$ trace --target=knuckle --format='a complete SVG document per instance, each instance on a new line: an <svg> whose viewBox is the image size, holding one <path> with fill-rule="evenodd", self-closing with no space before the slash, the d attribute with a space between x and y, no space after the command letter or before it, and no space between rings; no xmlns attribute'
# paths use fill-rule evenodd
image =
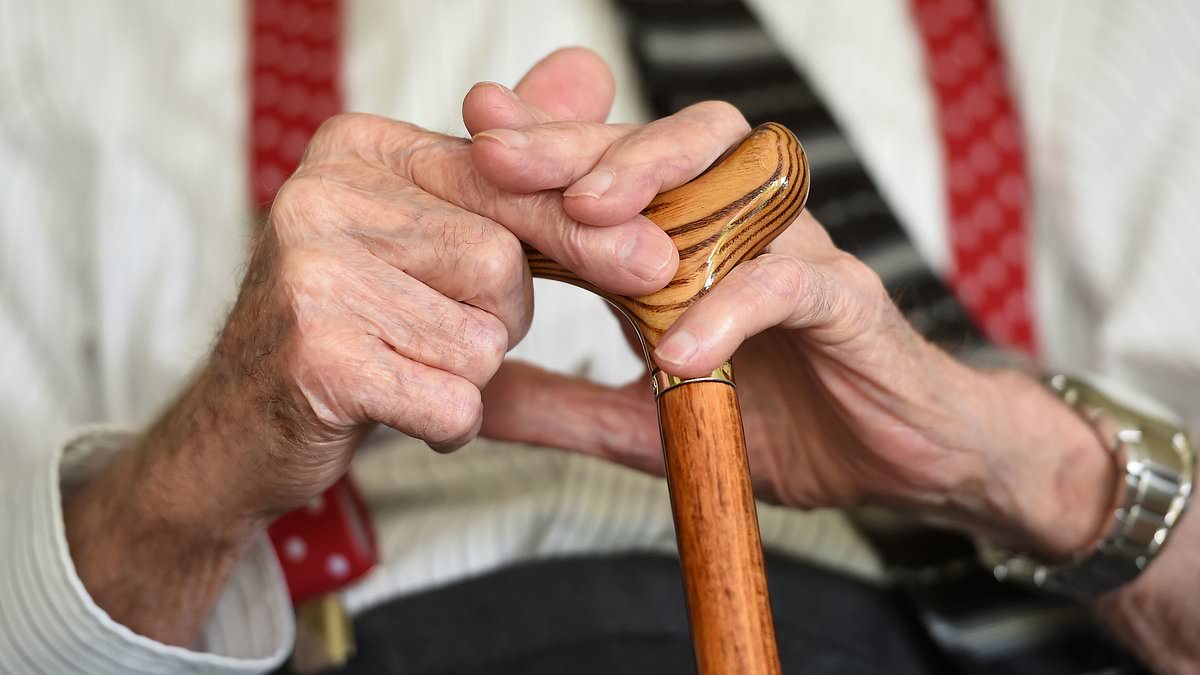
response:
<svg viewBox="0 0 1200 675"><path fill-rule="evenodd" d="M875 270L858 258L848 253L839 251L838 257L831 267L842 281L843 293L843 306L838 309L852 320L865 320L873 312L894 310L894 303L882 279Z"/></svg>
<svg viewBox="0 0 1200 675"><path fill-rule="evenodd" d="M344 112L333 115L320 124L315 134L316 137L338 136L350 132L364 124L369 122L372 116L363 113L349 112Z"/></svg>
<svg viewBox="0 0 1200 675"><path fill-rule="evenodd" d="M692 105L689 109L696 120L707 127L728 128L735 128L739 130L749 130L749 124L740 110L730 102L722 100L707 100Z"/></svg>
<svg viewBox="0 0 1200 675"><path fill-rule="evenodd" d="M664 175L692 177L715 160L727 147L733 136L744 136L750 127L740 112L729 102L712 100L696 103L661 121L650 125L621 141L619 146L622 162L641 167L645 174L646 182L661 187Z"/></svg>
<svg viewBox="0 0 1200 675"><path fill-rule="evenodd" d="M281 216L288 215L305 210L301 207L309 200L312 179L311 175L301 174L294 174L279 187L271 204L270 218L273 223L279 222Z"/></svg>
<svg viewBox="0 0 1200 675"><path fill-rule="evenodd" d="M410 125L404 125L411 127L405 135L404 143L387 149L383 157L393 173L406 177L423 190L431 191L433 186L442 185L447 190L465 194L477 192L481 183L491 186L476 171L470 156L471 146L469 140L434 134Z"/></svg>
<svg viewBox="0 0 1200 675"><path fill-rule="evenodd" d="M314 135L310 148L340 147L362 134L367 133L376 126L383 122L383 118L364 113L348 112L343 112L330 117L320 124Z"/></svg>
<svg viewBox="0 0 1200 675"><path fill-rule="evenodd" d="M481 292L495 294L512 288L515 279L520 280L523 276L525 262L523 250L519 241L513 234L506 232L493 232L493 237L472 256L475 273Z"/></svg>
<svg viewBox="0 0 1200 675"><path fill-rule="evenodd" d="M507 230L500 229L494 238L475 256L473 262L476 266L475 297L467 302L484 310L497 319L509 331L504 337L508 341L505 346L511 346L511 341L519 339L528 326L531 305L526 286L529 273L524 250L520 241Z"/></svg>
<svg viewBox="0 0 1200 675"><path fill-rule="evenodd" d="M346 112L331 116L320 125L310 141L302 159L302 165L316 160L346 156L382 165L388 165L395 159L402 156L412 148L438 137L415 125L368 113Z"/></svg>
<svg viewBox="0 0 1200 675"><path fill-rule="evenodd" d="M301 160L302 164L310 163L317 159L337 154L340 149L353 142L356 137L362 133L362 128L370 123L368 119L371 116L360 113L339 113L328 118L320 124L309 141Z"/></svg>
<svg viewBox="0 0 1200 675"><path fill-rule="evenodd" d="M752 287L759 297L792 300L803 295L810 285L810 267L797 259L789 256L768 253L760 256L755 260L745 281Z"/></svg>
<svg viewBox="0 0 1200 675"><path fill-rule="evenodd" d="M487 314L471 322L473 324L464 337L467 344L468 356L466 360L464 375L472 382L481 386L491 379L500 366L507 351L508 337L506 328L496 317Z"/></svg>
<svg viewBox="0 0 1200 675"><path fill-rule="evenodd" d="M478 267L475 298L469 302L495 316L514 333L523 333L529 320L530 308L526 286L528 271L524 250L519 240L509 232L504 231L476 257L475 263ZM506 340L519 339L520 335L506 335Z"/></svg>
<svg viewBox="0 0 1200 675"><path fill-rule="evenodd" d="M307 239L313 232L322 228L325 224L337 221L338 201L330 193L330 188L324 177L317 173L299 172L290 178L281 186L272 203L269 215L269 222L282 241L286 242Z"/></svg>
<svg viewBox="0 0 1200 675"><path fill-rule="evenodd" d="M482 397L478 388L463 380L456 378L452 382L445 385L436 411L430 416L419 433L420 437L432 446L441 449L454 449L471 440L482 421Z"/></svg>
<svg viewBox="0 0 1200 675"><path fill-rule="evenodd" d="M857 257L847 252L839 250L831 267L837 270L840 276L845 278L849 286L862 293L869 294L886 293L882 279L876 271Z"/></svg>
<svg viewBox="0 0 1200 675"><path fill-rule="evenodd" d="M700 155L704 154L700 148L702 136L697 135L697 124L682 118L668 124L648 126L616 143L601 164L614 168L621 181L634 184L643 189L652 188L657 191L667 177L693 171Z"/></svg>
<svg viewBox="0 0 1200 675"><path fill-rule="evenodd" d="M451 312L452 316L441 316L432 327L431 334L409 333L408 338L417 360L452 373L478 386L484 386L497 371L507 351L508 337L506 327L495 316L471 307L464 307L464 311Z"/></svg>
<svg viewBox="0 0 1200 675"><path fill-rule="evenodd" d="M841 295L838 288L821 269L807 262L790 256L778 254L765 254L755 260L755 264L747 278L747 282L756 292L758 302L767 305L781 304L792 309L793 315L803 316L805 323L818 324L826 323L840 314L838 307L841 302Z"/></svg>
<svg viewBox="0 0 1200 675"><path fill-rule="evenodd" d="M282 185L272 205L269 216L270 225L283 242L293 244L304 243L337 234L355 235L366 230L378 229L376 223L395 212L395 193L408 187L391 185L375 176L371 170L363 167L343 167L338 168L312 167L300 170ZM413 217L411 208L406 215Z"/></svg>
<svg viewBox="0 0 1200 675"><path fill-rule="evenodd" d="M568 269L585 277L593 268L592 262L593 250L599 248L596 241L589 241L589 233L595 232L595 228L588 228L577 223L563 218L560 223L555 223L553 229L554 239L551 243L555 250L546 252L553 254L554 258ZM616 255L620 248L618 243L614 242L610 255Z"/></svg>

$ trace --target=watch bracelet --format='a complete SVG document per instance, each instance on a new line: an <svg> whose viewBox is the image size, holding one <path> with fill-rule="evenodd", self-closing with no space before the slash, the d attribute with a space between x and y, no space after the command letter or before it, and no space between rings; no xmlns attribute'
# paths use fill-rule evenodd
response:
<svg viewBox="0 0 1200 675"><path fill-rule="evenodd" d="M1117 464L1120 498L1111 523L1094 549L1070 561L1056 564L1041 562L1032 557L980 542L980 557L997 579L1026 583L1053 593L1085 599L1113 590L1133 580L1148 566L1165 545L1177 523L1187 510L1195 473L1195 452L1187 433L1178 426L1134 410L1110 398L1082 380L1060 374L1046 378L1047 385L1094 428Z"/></svg>

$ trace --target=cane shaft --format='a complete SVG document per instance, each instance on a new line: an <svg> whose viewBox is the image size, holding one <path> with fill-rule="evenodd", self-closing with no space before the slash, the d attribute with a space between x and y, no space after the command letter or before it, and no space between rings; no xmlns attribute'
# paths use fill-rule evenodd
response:
<svg viewBox="0 0 1200 675"><path fill-rule="evenodd" d="M681 384L662 393L657 399L668 482L697 667L700 675L779 675L780 669L764 570L763 557L736 388L724 382L704 381Z"/></svg>

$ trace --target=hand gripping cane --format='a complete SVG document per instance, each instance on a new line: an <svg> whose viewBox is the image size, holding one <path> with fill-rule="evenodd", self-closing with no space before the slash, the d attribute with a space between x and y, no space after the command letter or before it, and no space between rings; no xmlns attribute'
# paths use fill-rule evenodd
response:
<svg viewBox="0 0 1200 675"><path fill-rule="evenodd" d="M780 670L740 411L730 362L702 378L682 379L666 374L653 362L652 353L666 331L688 307L727 275L736 265L759 254L802 211L809 189L809 165L797 138L783 126L771 123L760 126L695 180L658 196L642 213L669 234L679 250L680 264L674 279L660 291L641 297L616 296L599 290L536 251L525 248L533 276L559 280L591 290L609 301L633 324L642 344L657 401L668 483L695 654L700 675L777 675Z"/></svg>

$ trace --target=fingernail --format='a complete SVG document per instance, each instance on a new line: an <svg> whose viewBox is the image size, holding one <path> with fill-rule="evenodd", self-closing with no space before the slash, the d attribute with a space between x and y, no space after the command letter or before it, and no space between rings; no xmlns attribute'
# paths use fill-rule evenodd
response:
<svg viewBox="0 0 1200 675"><path fill-rule="evenodd" d="M529 144L529 139L528 135L517 130L498 128L478 133L473 136L473 142L477 142L482 139L490 139L499 143L507 149L515 149L524 147Z"/></svg>
<svg viewBox="0 0 1200 675"><path fill-rule="evenodd" d="M621 263L626 270L646 281L655 281L659 279L664 269L670 264L674 247L670 239L657 236L648 236L644 234L629 238L622 247L619 256Z"/></svg>
<svg viewBox="0 0 1200 675"><path fill-rule="evenodd" d="M508 87L498 82L490 81L484 81L477 84L476 86L488 87L497 90L506 96L517 99L517 95Z"/></svg>
<svg viewBox="0 0 1200 675"><path fill-rule="evenodd" d="M606 168L600 168L592 171L577 181L562 194L566 197L586 196L597 199L604 195L610 188L615 180L615 174L613 170Z"/></svg>
<svg viewBox="0 0 1200 675"><path fill-rule="evenodd" d="M683 365L699 350L699 342L695 336L686 330L681 330L674 333L658 346L654 353L656 358L676 365Z"/></svg>
<svg viewBox="0 0 1200 675"><path fill-rule="evenodd" d="M510 101L520 106L524 105L519 96L510 88L500 83L491 81L483 81L476 84L474 88L487 88L495 90Z"/></svg>

